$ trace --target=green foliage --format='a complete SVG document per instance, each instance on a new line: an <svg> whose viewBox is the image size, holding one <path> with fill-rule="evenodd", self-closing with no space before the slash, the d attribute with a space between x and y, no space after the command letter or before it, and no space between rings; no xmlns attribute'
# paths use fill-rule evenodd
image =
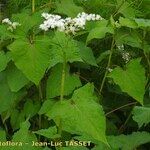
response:
<svg viewBox="0 0 150 150"><path fill-rule="evenodd" d="M96 38L100 39L105 37L106 33L110 33L113 34L113 32L114 32L112 27L111 26L107 26L108 22L105 20L101 21L95 26L96 27L92 29L89 33L88 38L87 36L87 41L85 42L88 42L93 39L98 39Z"/></svg>
<svg viewBox="0 0 150 150"><path fill-rule="evenodd" d="M61 82L62 69L62 65L60 64L56 65L52 70L51 75L48 79L47 83L47 87L46 91L47 95L47 99L52 98L59 96L60 96ZM76 75L71 75L69 72L70 69L69 66L67 66L65 72L65 80L64 91L64 95L68 95L72 93L74 89L82 85L81 84L81 83L78 76Z"/></svg>
<svg viewBox="0 0 150 150"><path fill-rule="evenodd" d="M119 149L119 148L123 150L132 150L142 144L144 144L150 142L150 133L144 132L134 132L130 135L126 135L112 136L108 137L108 140L113 150L114 149Z"/></svg>
<svg viewBox="0 0 150 150"><path fill-rule="evenodd" d="M95 100L96 100L96 98L93 94L93 86L92 84L88 84L83 87L75 91L71 99L62 102L58 102L45 114L49 117L55 120L60 117L62 120L62 124L63 130L73 133L82 134L86 134L92 137L92 138L102 142L107 143L105 135L105 118L104 113L101 106L98 105ZM85 127L86 125L86 129Z"/></svg>
<svg viewBox="0 0 150 150"><path fill-rule="evenodd" d="M12 24L6 19L5 22L0 23L0 144L7 141L18 142L22 142L23 146L0 146L0 150L39 150L115 150L131 150L135 149L144 150L149 149L150 137L149 129L150 117L150 40L150 12L149 8L150 4L149 0L55 0L10 0L6 1L2 0L2 7L0 16L1 20L8 17L11 22L19 22L19 26ZM40 26L44 20L43 16L45 11L51 14L60 15L63 19L67 17L76 17L78 13L99 14L103 19L84 22L84 20L78 18L78 25L81 30L74 31L75 27L73 21L64 33L53 26L47 31L41 30ZM67 146L63 143L62 147L53 146L49 144L45 146L32 146L32 141L46 142L85 141L91 141L91 145L86 147L79 145ZM61 26L61 22L57 25Z"/></svg>
<svg viewBox="0 0 150 150"><path fill-rule="evenodd" d="M15 133L13 137L13 140L11 141L18 142L18 141L24 143L23 146L17 147L18 150L23 150L27 149L34 150L38 150L42 149L38 147L33 147L32 145L32 141L36 141L35 142L37 141L36 136L29 131L30 124L27 120L21 124L20 130ZM24 144L27 143L29 144Z"/></svg>
<svg viewBox="0 0 150 150"><path fill-rule="evenodd" d="M57 128L55 127L50 127L47 129L43 129L36 131L33 132L36 133L36 134L44 136L44 137L53 139L54 138L59 137L61 136L57 134Z"/></svg>
<svg viewBox="0 0 150 150"><path fill-rule="evenodd" d="M137 106L135 107L134 108L132 113L133 115L133 120L137 122L139 127L139 128L143 126L143 125L147 125L150 121L150 108L148 107L143 107Z"/></svg>
<svg viewBox="0 0 150 150"><path fill-rule="evenodd" d="M6 66L7 66L8 60L7 56L3 51L1 52L0 53L0 72L4 70L5 70Z"/></svg>
<svg viewBox="0 0 150 150"><path fill-rule="evenodd" d="M29 81L20 70L17 69L14 65L10 65L7 70L7 78L8 84L12 92L17 92L27 84L29 83Z"/></svg>
<svg viewBox="0 0 150 150"><path fill-rule="evenodd" d="M116 68L107 76L113 78L114 82L119 85L123 92L129 93L127 94L133 97L133 98L142 104L143 104L143 99L145 92L145 87L146 83L145 72L144 68L142 67L140 63L140 59L135 59L128 63L125 70L124 70L119 67Z"/></svg>
<svg viewBox="0 0 150 150"><path fill-rule="evenodd" d="M39 36L34 43L30 43L27 39L19 39L13 42L9 47L10 51L11 49L13 59L17 68L21 70L26 76L29 80L33 82L37 85L38 85L44 74L48 66L49 62L49 58L50 52L48 40L47 38L41 39Z"/></svg>
<svg viewBox="0 0 150 150"><path fill-rule="evenodd" d="M54 36L54 37L51 42L50 59L49 67L52 67L58 63L61 63L65 61L65 62L69 62L71 63L75 61L82 61L80 54L79 48L78 47L76 43L72 38L67 36L62 32L56 32Z"/></svg>
<svg viewBox="0 0 150 150"><path fill-rule="evenodd" d="M6 74L5 72L1 72L0 75L0 92L1 90L0 95L0 99L1 97L0 102L1 102L0 109L0 113L5 112L3 111L11 110L15 105L18 101L19 100L19 96L20 97L25 93L22 91L17 92L19 93L11 92L11 89L10 91L9 87L7 83Z"/></svg>
<svg viewBox="0 0 150 150"><path fill-rule="evenodd" d="M55 12L57 13L64 14L71 17L76 17L77 14L83 11L83 8L76 5L73 0L62 0L59 2L58 0L56 3L56 7ZM65 9L68 8L70 9Z"/></svg>

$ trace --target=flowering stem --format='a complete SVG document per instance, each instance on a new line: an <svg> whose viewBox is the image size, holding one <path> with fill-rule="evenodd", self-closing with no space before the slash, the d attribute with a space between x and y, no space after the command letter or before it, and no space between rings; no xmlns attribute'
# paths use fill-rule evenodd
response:
<svg viewBox="0 0 150 150"><path fill-rule="evenodd" d="M64 60L62 68L62 72L61 83L60 96L60 101L63 101L64 94L64 90L65 78L66 65L65 54L64 55Z"/></svg>
<svg viewBox="0 0 150 150"><path fill-rule="evenodd" d="M100 87L100 93L101 93L104 86L105 81L108 73L108 71L109 73L108 68L110 68L111 60L113 52L114 44L115 41L114 36L112 42L111 46L110 53L107 65L105 74Z"/></svg>
<svg viewBox="0 0 150 150"><path fill-rule="evenodd" d="M61 82L60 95L60 102L62 102L64 98L64 88L65 82L65 78L66 74L65 76L66 68L66 61L65 52L64 55L64 60L62 66L62 71ZM62 121L60 117L59 119L58 132L59 135L63 134L62 133Z"/></svg>

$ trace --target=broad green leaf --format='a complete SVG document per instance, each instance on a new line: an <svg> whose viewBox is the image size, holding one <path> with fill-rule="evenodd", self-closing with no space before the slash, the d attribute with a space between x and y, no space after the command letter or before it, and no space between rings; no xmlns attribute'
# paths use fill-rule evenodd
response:
<svg viewBox="0 0 150 150"><path fill-rule="evenodd" d="M64 14L71 17L76 17L78 13L85 11L83 9L83 8L76 5L73 0L61 0L59 3L57 0L56 4L56 8L55 12L57 13Z"/></svg>
<svg viewBox="0 0 150 150"><path fill-rule="evenodd" d="M84 43L80 42L77 43L80 50L81 58L84 60L82 61L86 61L84 62L93 66L97 66L96 61L91 48L86 46Z"/></svg>
<svg viewBox="0 0 150 150"><path fill-rule="evenodd" d="M40 103L38 101L34 103L33 102L32 100L28 99L26 100L28 101L26 101L22 110L18 110L16 109L11 112L11 118L10 116L11 120L10 118L11 125L13 128L15 130L19 128L21 123L25 121L25 118L31 118L38 113L38 112L40 108Z"/></svg>
<svg viewBox="0 0 150 150"><path fill-rule="evenodd" d="M29 31L30 30L34 27L38 27L39 25L42 21L41 12L36 12L32 14L31 14L28 12L21 12L23 13L19 13L12 15L12 20L20 23L22 25L18 27L17 27L15 31L15 34L23 36L26 36Z"/></svg>
<svg viewBox="0 0 150 150"><path fill-rule="evenodd" d="M118 13L124 14L123 15L127 18L135 18L136 12L136 11L132 6L131 4L125 1L121 0L117 0L118 6L117 7L119 8Z"/></svg>
<svg viewBox="0 0 150 150"><path fill-rule="evenodd" d="M14 37L13 33L11 33L8 29L7 31L7 26L5 25L0 25L0 38L2 41L7 39L12 38Z"/></svg>
<svg viewBox="0 0 150 150"><path fill-rule="evenodd" d="M139 19L134 19L135 21L138 25L138 27L142 27L147 28L145 27L150 27L150 19L137 18Z"/></svg>
<svg viewBox="0 0 150 150"><path fill-rule="evenodd" d="M111 26L107 26L107 23L109 23L105 20L99 21L99 24L94 28L90 31L86 41L87 43L93 39L101 39L105 37L106 33L110 33L113 34L114 32L112 27Z"/></svg>
<svg viewBox="0 0 150 150"><path fill-rule="evenodd" d="M19 111L16 109L11 112L10 121L12 127L14 131L15 131L15 130L20 128L20 124L25 121L25 117L24 113Z"/></svg>
<svg viewBox="0 0 150 150"><path fill-rule="evenodd" d="M96 60L97 63L99 63L104 59L109 56L110 52L110 50L106 50L108 51L105 51L102 53L100 55Z"/></svg>
<svg viewBox="0 0 150 150"><path fill-rule="evenodd" d="M66 62L70 62L71 63L75 61L82 61L80 54L80 52L76 42L69 36L68 37L65 33L61 32L56 32L54 37L52 41L51 42L50 58L50 62L49 67L50 68L57 64L57 63L61 63L64 62L64 58Z"/></svg>
<svg viewBox="0 0 150 150"><path fill-rule="evenodd" d="M120 17L119 20L119 24L120 22L121 26L125 26L131 28L137 28L138 26L135 21L127 18Z"/></svg>
<svg viewBox="0 0 150 150"><path fill-rule="evenodd" d="M140 64L140 59L135 59L131 61L130 61L127 65L125 70L119 67L117 67L107 76L113 78L114 82L118 85L119 85L123 92L125 92L136 100L140 103L143 104L143 99L145 92L146 79L145 75L145 71L144 67Z"/></svg>
<svg viewBox="0 0 150 150"><path fill-rule="evenodd" d="M43 136L47 138L51 138L52 139L56 137L60 137L57 133L57 129L54 125L54 127L50 127L47 129L43 129L36 131L32 132L37 134Z"/></svg>
<svg viewBox="0 0 150 150"><path fill-rule="evenodd" d="M51 73L48 79L47 84L46 92L47 94L47 99L52 98L53 98L60 95L61 87L62 70L62 66L63 65L59 64L57 65L53 68ZM76 75L70 74L69 72L70 68L69 65L66 65L65 76L64 94L64 95L68 95L72 93L74 89L82 85L81 84L79 77Z"/></svg>
<svg viewBox="0 0 150 150"><path fill-rule="evenodd" d="M18 91L22 88L27 84L29 83L29 81L21 71L15 67L16 66L12 64L12 65L9 66L7 70L7 78L8 84L12 92L16 92Z"/></svg>
<svg viewBox="0 0 150 150"><path fill-rule="evenodd" d="M93 84L88 84L83 87L75 91L71 99L69 100L65 100L61 102L56 102L53 106L46 114L49 117L55 120L57 125L57 118L61 118L62 124L62 129L66 131L70 132L74 134L86 134L90 136L92 138L96 140L101 141L107 144L107 141L105 135L106 126L105 117L102 107L96 102L97 97L94 94L94 88Z"/></svg>
<svg viewBox="0 0 150 150"><path fill-rule="evenodd" d="M40 115L47 113L53 106L55 103L55 101L51 100L48 100L44 101L44 102L39 112Z"/></svg>
<svg viewBox="0 0 150 150"><path fill-rule="evenodd" d="M49 40L47 37L38 37L34 42L33 44L32 44L25 39L23 40L19 39L14 41L8 48L11 50L13 59L17 68L21 70L25 75L26 77L37 85L38 85L44 74L48 66L49 61L50 57Z"/></svg>
<svg viewBox="0 0 150 150"><path fill-rule="evenodd" d="M37 140L35 135L29 131L30 124L28 120L24 122L21 124L20 130L15 133L13 137L13 140L11 141L18 142L22 142L23 146L17 147L17 150L28 150L26 149L31 150L38 150L42 149L40 147L32 146L32 141L36 142Z"/></svg>
<svg viewBox="0 0 150 150"><path fill-rule="evenodd" d="M117 45L126 44L133 47L142 48L141 45L142 45L142 41L141 41L140 37L136 31L132 31L132 32L128 30L118 30L118 31L115 37L115 42L116 40Z"/></svg>
<svg viewBox="0 0 150 150"><path fill-rule="evenodd" d="M150 54L150 44L149 46L146 42L143 46L144 48L143 47L144 52L148 54L149 52Z"/></svg>
<svg viewBox="0 0 150 150"><path fill-rule="evenodd" d="M40 105L41 106L39 101L35 102L31 101L33 100L27 99L26 104L25 102L24 107L22 111L27 119L29 116L31 118L37 114L40 109Z"/></svg>
<svg viewBox="0 0 150 150"><path fill-rule="evenodd" d="M0 129L0 139L1 143L2 141L6 141L6 135L5 131Z"/></svg>
<svg viewBox="0 0 150 150"><path fill-rule="evenodd" d="M133 120L137 122L139 127L139 128L143 126L143 125L147 125L150 121L150 107L143 107L138 106L134 107L132 114L133 114Z"/></svg>
<svg viewBox="0 0 150 150"><path fill-rule="evenodd" d="M116 149L119 150L117 149L126 150L132 150L143 144L148 143L150 142L150 133L146 132L135 132L129 135L124 135L114 136L110 136L106 139L108 139L108 143L110 144L111 149L116 150Z"/></svg>
<svg viewBox="0 0 150 150"><path fill-rule="evenodd" d="M0 72L4 70L5 70L6 66L7 66L8 60L6 54L2 51L0 51Z"/></svg>
<svg viewBox="0 0 150 150"><path fill-rule="evenodd" d="M21 97L25 95L23 94L27 94L23 92L25 91L21 91L17 93L11 92L7 83L6 76L6 72L1 72L0 75L0 104L1 102L0 109L0 114L5 111L9 110L9 109L11 110L19 100L20 98Z"/></svg>

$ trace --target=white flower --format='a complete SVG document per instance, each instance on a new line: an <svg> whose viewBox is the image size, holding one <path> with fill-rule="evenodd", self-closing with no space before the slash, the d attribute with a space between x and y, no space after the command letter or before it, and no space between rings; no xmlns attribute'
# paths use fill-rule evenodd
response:
<svg viewBox="0 0 150 150"><path fill-rule="evenodd" d="M85 29L86 22L89 21L95 21L100 20L103 18L99 15L93 14L87 14L85 12L79 13L76 18L73 18L69 17L64 19L60 17L62 16L45 13L42 13L42 17L45 18L45 21L41 24L39 28L45 31L49 30L47 29L52 29L57 28L58 30L63 32L75 34L78 31L82 29Z"/></svg>
<svg viewBox="0 0 150 150"><path fill-rule="evenodd" d="M6 18L2 20L2 23L7 23L5 24L11 25L12 23L9 18Z"/></svg>
<svg viewBox="0 0 150 150"><path fill-rule="evenodd" d="M12 28L15 29L17 28L15 27L22 25L17 22L13 22L12 24Z"/></svg>
<svg viewBox="0 0 150 150"><path fill-rule="evenodd" d="M12 31L18 27L16 26L18 26L22 25L17 22L11 22L9 18L4 18L6 19L2 20L2 23L8 24L9 26L7 29L11 31Z"/></svg>
<svg viewBox="0 0 150 150"><path fill-rule="evenodd" d="M114 69L108 68L107 67L108 72L112 72L113 70Z"/></svg>
<svg viewBox="0 0 150 150"><path fill-rule="evenodd" d="M125 63L128 63L130 61L131 57L129 53L127 52L122 52L122 58L124 59Z"/></svg>
<svg viewBox="0 0 150 150"><path fill-rule="evenodd" d="M49 31L47 30L50 29L43 24L41 24L39 28L45 31Z"/></svg>
<svg viewBox="0 0 150 150"><path fill-rule="evenodd" d="M123 45L118 45L117 48L122 51L124 50L124 45L122 44Z"/></svg>

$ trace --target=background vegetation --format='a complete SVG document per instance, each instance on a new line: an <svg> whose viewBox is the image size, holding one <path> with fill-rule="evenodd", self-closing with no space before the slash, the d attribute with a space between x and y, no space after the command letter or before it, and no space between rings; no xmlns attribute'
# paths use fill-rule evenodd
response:
<svg viewBox="0 0 150 150"><path fill-rule="evenodd" d="M31 149L42 149L46 150L51 149L71 150L78 149L84 150L88 149L97 150L136 150L148 150L150 147L150 53L150 1L148 0L31 0L1 0L0 6L1 10L0 19L8 18L21 24L17 29L12 31L8 30L8 26L2 23L0 25L0 123L0 141L20 141L30 143L33 141L55 141L76 140L74 141L86 140L93 141L89 147L31 147L31 144L27 144L22 147L0 147L3 150L13 149L18 150ZM39 25L44 21L41 15L44 12L61 15L63 17L73 17L82 12L98 14L105 18L101 21L87 23L85 29L78 32L74 35L66 35L65 33L52 30L45 32L39 29Z"/></svg>

